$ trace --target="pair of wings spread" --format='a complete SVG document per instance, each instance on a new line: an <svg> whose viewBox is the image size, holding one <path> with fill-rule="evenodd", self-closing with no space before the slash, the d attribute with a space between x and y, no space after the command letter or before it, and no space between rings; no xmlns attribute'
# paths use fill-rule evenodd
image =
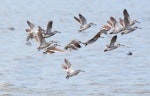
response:
<svg viewBox="0 0 150 96"><path fill-rule="evenodd" d="M125 28L129 29L131 27L130 22L130 17L126 9L123 11L124 19L125 20L121 20L120 24ZM109 26L110 24L112 28L118 28L117 22L115 18L111 16L110 18L111 24L110 23L108 20Z"/></svg>
<svg viewBox="0 0 150 96"><path fill-rule="evenodd" d="M78 18L74 16L74 19L78 22L80 26L83 26L87 24L87 21L83 15L79 14L79 18Z"/></svg>
<svg viewBox="0 0 150 96"><path fill-rule="evenodd" d="M49 21L47 25L47 28L45 34L53 32L52 31L52 27L53 21ZM35 26L34 24L29 21L27 21L27 23L32 30Z"/></svg>
<svg viewBox="0 0 150 96"><path fill-rule="evenodd" d="M66 64L62 64L62 68L67 72L67 74L74 72L74 70L70 62L66 59L64 59L65 63Z"/></svg>

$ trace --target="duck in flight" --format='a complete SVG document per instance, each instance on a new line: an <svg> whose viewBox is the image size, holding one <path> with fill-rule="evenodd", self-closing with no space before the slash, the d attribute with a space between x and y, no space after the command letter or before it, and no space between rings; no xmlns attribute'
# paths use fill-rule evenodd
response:
<svg viewBox="0 0 150 96"><path fill-rule="evenodd" d="M120 25L119 27L117 20L113 17L111 15L110 19L109 23L110 23L112 31L111 30L110 34L116 34L124 30L123 29Z"/></svg>
<svg viewBox="0 0 150 96"><path fill-rule="evenodd" d="M123 12L124 16L123 24L124 26L123 25L124 29L121 33L123 36L123 34L127 34L132 32L136 30L137 29L143 29L137 26L132 27L132 25L133 25L139 21L134 20L132 21L131 22L130 17L126 9L125 8Z"/></svg>
<svg viewBox="0 0 150 96"><path fill-rule="evenodd" d="M39 47L37 48L40 52L40 50L48 47L52 44L55 43L58 43L55 41L51 41L47 42L43 36L42 34L42 30L39 26L39 30L36 37L38 40L37 40L39 43Z"/></svg>
<svg viewBox="0 0 150 96"><path fill-rule="evenodd" d="M71 42L64 47L64 49L69 50L67 49L75 50L79 50L77 49L81 48L80 42L81 44L82 42L81 41L73 40Z"/></svg>
<svg viewBox="0 0 150 96"><path fill-rule="evenodd" d="M111 40L109 45L106 45L106 50L105 48L104 52L113 50L121 46L125 46L120 44L115 44L115 43L117 39L117 35L116 35L114 36L113 36Z"/></svg>
<svg viewBox="0 0 150 96"><path fill-rule="evenodd" d="M45 49L46 50L42 53L44 54L48 54L46 53L52 54L56 52L56 51L59 52L64 52L64 50L58 49L57 46L61 46L57 44L57 43L53 45Z"/></svg>
<svg viewBox="0 0 150 96"><path fill-rule="evenodd" d="M34 38L36 41L37 42L38 42L37 35L37 34L39 30L39 28L29 21L27 19L27 23L30 28L28 29L26 29L26 31L28 34L26 39L27 43L29 40ZM43 30L42 27L41 30Z"/></svg>
<svg viewBox="0 0 150 96"><path fill-rule="evenodd" d="M47 25L47 28L44 32L44 33L43 37L46 38L50 37L56 34L57 33L62 33L58 31L52 31L52 29L53 21L49 21Z"/></svg>
<svg viewBox="0 0 150 96"><path fill-rule="evenodd" d="M94 25L97 25L93 23L87 23L87 21L85 17L81 14L79 14L79 18L78 18L74 16L74 19L79 23L80 27L81 28L77 31L79 32L83 31L89 28Z"/></svg>
<svg viewBox="0 0 150 96"><path fill-rule="evenodd" d="M99 32L92 38L84 43L82 43L86 46L89 44L91 44L97 41L101 36L101 34L105 32L105 30L100 30L100 32ZM103 37L102 36L102 38L103 38Z"/></svg>
<svg viewBox="0 0 150 96"><path fill-rule="evenodd" d="M74 70L74 69L71 64L67 59L64 59L65 64L62 64L62 67L67 73L66 79L70 79L69 78L78 74L81 72L85 72L85 71L78 69L80 70Z"/></svg>

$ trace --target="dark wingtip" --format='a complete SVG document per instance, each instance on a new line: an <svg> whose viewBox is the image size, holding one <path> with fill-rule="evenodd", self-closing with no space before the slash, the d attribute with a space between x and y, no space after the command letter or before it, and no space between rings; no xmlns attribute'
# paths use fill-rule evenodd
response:
<svg viewBox="0 0 150 96"><path fill-rule="evenodd" d="M83 30L78 30L78 32L81 32Z"/></svg>
<svg viewBox="0 0 150 96"><path fill-rule="evenodd" d="M69 76L66 76L67 81L69 78Z"/></svg>
<svg viewBox="0 0 150 96"><path fill-rule="evenodd" d="M37 47L38 51L42 50L38 47L38 49Z"/></svg>
<svg viewBox="0 0 150 96"><path fill-rule="evenodd" d="M126 8L125 10L124 8L123 12L127 12Z"/></svg>
<svg viewBox="0 0 150 96"><path fill-rule="evenodd" d="M133 55L133 53L132 52L128 52L127 55Z"/></svg>
<svg viewBox="0 0 150 96"><path fill-rule="evenodd" d="M111 34L113 34L113 32L108 33Z"/></svg>
<svg viewBox="0 0 150 96"><path fill-rule="evenodd" d="M30 20L25 21L28 23L29 21Z"/></svg>
<svg viewBox="0 0 150 96"><path fill-rule="evenodd" d="M107 50L104 50L104 52L107 52Z"/></svg>
<svg viewBox="0 0 150 96"><path fill-rule="evenodd" d="M82 43L86 46L89 44L86 43Z"/></svg>
<svg viewBox="0 0 150 96"><path fill-rule="evenodd" d="M117 35L115 35L114 38L117 38Z"/></svg>
<svg viewBox="0 0 150 96"><path fill-rule="evenodd" d="M65 50L69 49L67 48L69 47L64 47Z"/></svg>
<svg viewBox="0 0 150 96"><path fill-rule="evenodd" d="M80 14L79 12L79 16L82 16L81 12Z"/></svg>
<svg viewBox="0 0 150 96"><path fill-rule="evenodd" d="M122 35L124 35L123 31L121 34Z"/></svg>
<svg viewBox="0 0 150 96"><path fill-rule="evenodd" d="M64 58L64 61L67 62L67 60L68 59ZM68 77L67 75L66 78Z"/></svg>
<svg viewBox="0 0 150 96"><path fill-rule="evenodd" d="M47 52L43 52L43 54L47 54Z"/></svg>

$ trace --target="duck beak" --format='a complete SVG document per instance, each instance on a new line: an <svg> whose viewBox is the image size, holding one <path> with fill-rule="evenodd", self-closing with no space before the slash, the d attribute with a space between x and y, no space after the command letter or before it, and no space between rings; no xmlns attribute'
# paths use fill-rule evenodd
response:
<svg viewBox="0 0 150 96"><path fill-rule="evenodd" d="M50 41L50 42L55 43L59 43L56 41L52 41L54 40Z"/></svg>
<svg viewBox="0 0 150 96"><path fill-rule="evenodd" d="M24 43L29 46L33 45L29 42Z"/></svg>
<svg viewBox="0 0 150 96"><path fill-rule="evenodd" d="M57 44L57 46L62 46L58 44Z"/></svg>
<svg viewBox="0 0 150 96"><path fill-rule="evenodd" d="M140 23L138 20L137 23Z"/></svg>
<svg viewBox="0 0 150 96"><path fill-rule="evenodd" d="M78 42L86 46L87 44L83 42L80 41Z"/></svg>
<svg viewBox="0 0 150 96"><path fill-rule="evenodd" d="M97 24L92 24L95 26L97 26Z"/></svg>
<svg viewBox="0 0 150 96"><path fill-rule="evenodd" d="M27 29L24 31L28 32L31 32L31 29Z"/></svg>
<svg viewBox="0 0 150 96"><path fill-rule="evenodd" d="M138 27L138 29L143 29L140 27Z"/></svg>
<svg viewBox="0 0 150 96"><path fill-rule="evenodd" d="M48 53L44 51L43 54L47 54Z"/></svg>
<svg viewBox="0 0 150 96"><path fill-rule="evenodd" d="M119 46L126 46L124 45L120 44L122 45Z"/></svg>

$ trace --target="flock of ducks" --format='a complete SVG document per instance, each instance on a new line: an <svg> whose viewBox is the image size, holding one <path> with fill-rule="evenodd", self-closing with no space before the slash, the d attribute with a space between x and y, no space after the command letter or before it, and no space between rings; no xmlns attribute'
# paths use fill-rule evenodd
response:
<svg viewBox="0 0 150 96"><path fill-rule="evenodd" d="M117 34L120 33L121 33L121 35L127 34L132 32L136 30L137 29L141 29L140 27L134 26L132 26L136 23L141 23L136 20L130 20L130 17L126 9L125 10L124 8L123 13L124 18L119 18L119 22L113 17L111 15L110 20L107 21L107 24L104 25L97 34L95 34L92 38L85 42L82 42L78 40L73 40L64 47L64 49L60 49L56 47L59 46L61 46L55 41L46 41L46 38L53 36L58 33L62 33L58 31L53 31L52 29L53 21L49 21L47 25L47 29L45 30L39 26L35 26L34 24L29 21L27 21L27 23L29 27L26 31L28 34L27 33L26 43L27 45L31 45L31 42L30 44L29 40L34 39L40 45L36 48L40 51L40 50L44 50L43 53L44 54L48 54L46 53L52 54L56 52L64 52L67 50L79 50L77 49L81 48L81 44L86 46L95 42L100 38L104 38L105 37L101 37L101 34L109 35L108 34L109 30L110 32L109 34L116 34L113 36L112 37L110 41L110 44L106 45L106 49L104 49L104 52L110 51L115 49L121 46L125 46L121 44L115 44L115 43L117 39ZM97 25L93 23L88 23L85 17L81 14L79 14L79 17L75 17L74 15L74 18L80 26L80 30L79 28L78 32L86 31L85 30L91 27ZM70 62L66 59L64 59L64 64L62 64L62 67L67 73L66 79L68 79L71 77L76 75L81 72L85 72L82 70L74 70ZM132 52L130 52L126 55L132 55Z"/></svg>

